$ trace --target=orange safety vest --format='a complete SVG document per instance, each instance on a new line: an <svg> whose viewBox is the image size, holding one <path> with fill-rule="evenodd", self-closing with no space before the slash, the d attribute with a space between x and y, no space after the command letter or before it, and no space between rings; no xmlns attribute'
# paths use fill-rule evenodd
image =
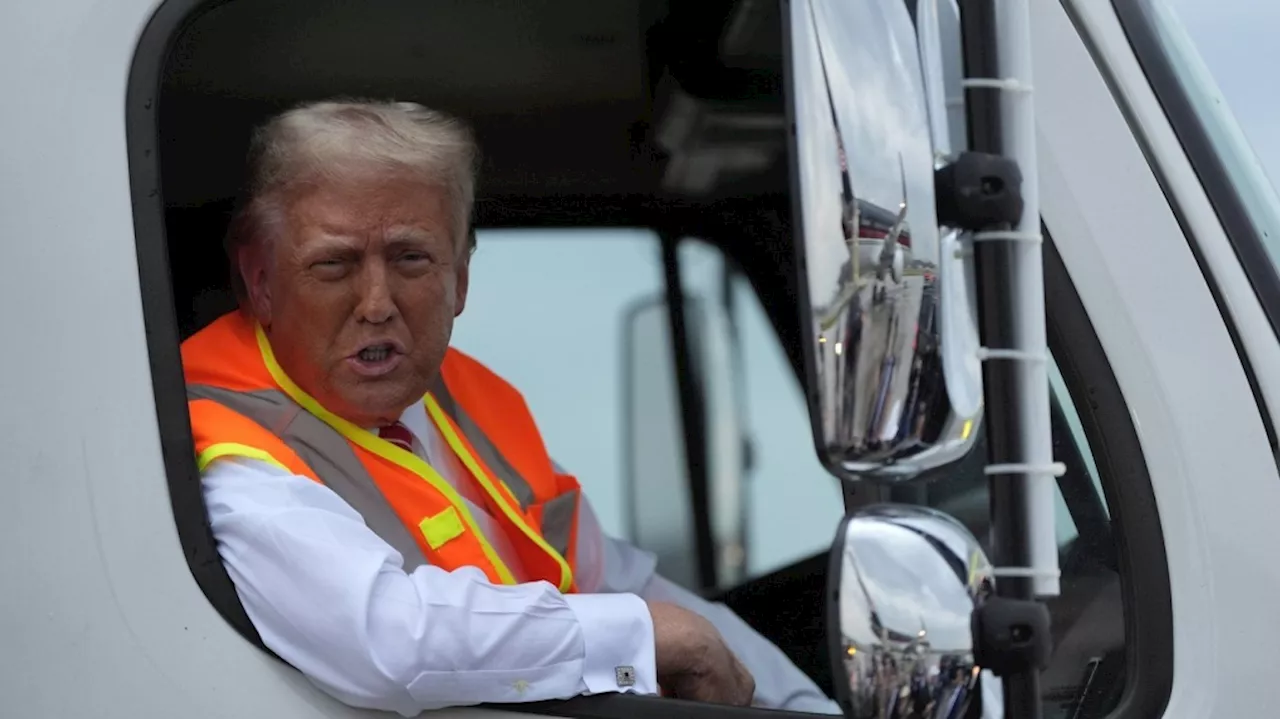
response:
<svg viewBox="0 0 1280 719"><path fill-rule="evenodd" d="M474 359L450 347L436 382L424 399L428 415L485 496L486 507L509 540L527 576L516 578L479 528L462 497L427 462L374 434L329 412L297 386L282 370L260 325L235 310L188 338L181 347L198 468L202 471L218 457L239 456L262 460L326 485L354 507L371 529L404 555L407 571L425 562L449 571L469 565L482 569L493 583L546 580L565 594L575 591L574 568L580 486L574 477L559 471L551 460L524 400L516 389Z"/></svg>

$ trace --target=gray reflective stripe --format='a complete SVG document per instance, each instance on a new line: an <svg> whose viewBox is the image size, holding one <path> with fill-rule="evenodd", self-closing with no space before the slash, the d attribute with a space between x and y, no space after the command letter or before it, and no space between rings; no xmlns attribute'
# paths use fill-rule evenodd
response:
<svg viewBox="0 0 1280 719"><path fill-rule="evenodd" d="M285 394L277 390L240 392L204 385L187 385L188 399L210 399L254 421L283 440L317 475L323 478L325 485L345 501L362 516L367 526L403 556L405 571L411 571L427 562L413 536L390 505L343 436L316 416L304 410Z"/></svg>
<svg viewBox="0 0 1280 719"><path fill-rule="evenodd" d="M563 557L567 556L571 534L571 529L576 512L578 490L570 490L548 501L543 508L541 529L544 539Z"/></svg>
<svg viewBox="0 0 1280 719"><path fill-rule="evenodd" d="M505 484L520 504L522 510L527 509L536 499L531 487L516 471L463 409L457 405L441 379L437 377L431 388L432 394L446 414L451 417L479 456L478 458Z"/></svg>
<svg viewBox="0 0 1280 719"><path fill-rule="evenodd" d="M253 420L274 434L279 435L303 409L281 392L274 390L262 390L251 392L239 392L206 385L187 385L188 400L209 399Z"/></svg>

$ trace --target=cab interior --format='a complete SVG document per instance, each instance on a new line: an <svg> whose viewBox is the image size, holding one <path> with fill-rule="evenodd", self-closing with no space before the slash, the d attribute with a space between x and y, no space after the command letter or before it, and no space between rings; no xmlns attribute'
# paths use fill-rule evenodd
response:
<svg viewBox="0 0 1280 719"><path fill-rule="evenodd" d="M268 116L299 102L338 96L414 101L462 116L475 128L483 156L473 221L475 228L648 228L660 235L665 247L691 235L716 245L755 292L798 383L804 377L791 220L781 3L758 0L485 0L323 0L167 0L157 13L176 14L176 33L160 50L154 129L172 305L179 339L186 337L234 306L221 239L244 182L244 155L251 129ZM739 586L709 591L779 647L828 694L834 692L826 639L825 551ZM981 448L955 472L969 481L888 492L871 489L845 493L847 506L877 499L928 503L954 513L986 540ZM1091 598L1114 590L1115 559L1106 522L1084 498L1076 497L1071 511L1093 519L1063 555L1084 568ZM236 600L223 571L219 591L205 590L225 616L234 616ZM1072 688L1086 669L1076 656L1065 661L1061 683ZM1073 600L1054 610L1056 633L1070 629L1072 607L1089 605ZM696 485L700 437L685 436ZM1123 658L1123 649L1108 645L1081 650L1084 654ZM706 513L707 489L691 486L695 512ZM668 299L679 302L674 268L668 267ZM695 412L697 397L681 396L684 413ZM216 559L196 569L199 577L218 571ZM1120 622L1118 600L1103 603ZM676 367L688 368L688 358L676 357Z"/></svg>

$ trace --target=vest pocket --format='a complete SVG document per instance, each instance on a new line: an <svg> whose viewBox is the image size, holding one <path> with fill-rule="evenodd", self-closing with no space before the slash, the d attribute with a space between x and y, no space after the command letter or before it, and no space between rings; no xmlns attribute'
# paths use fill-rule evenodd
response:
<svg viewBox="0 0 1280 719"><path fill-rule="evenodd" d="M463 534L465 529L462 521L454 506L449 506L438 514L422 519L419 524L419 528L431 550L437 550L441 546Z"/></svg>

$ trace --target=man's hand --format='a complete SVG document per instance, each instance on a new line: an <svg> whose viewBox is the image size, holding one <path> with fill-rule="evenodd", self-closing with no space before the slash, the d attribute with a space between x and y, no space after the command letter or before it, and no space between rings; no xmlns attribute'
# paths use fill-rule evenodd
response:
<svg viewBox="0 0 1280 719"><path fill-rule="evenodd" d="M750 673L726 645L715 627L700 615L670 603L651 601L648 605L653 620L657 677L660 684L677 698L740 706L751 705L756 683Z"/></svg>

